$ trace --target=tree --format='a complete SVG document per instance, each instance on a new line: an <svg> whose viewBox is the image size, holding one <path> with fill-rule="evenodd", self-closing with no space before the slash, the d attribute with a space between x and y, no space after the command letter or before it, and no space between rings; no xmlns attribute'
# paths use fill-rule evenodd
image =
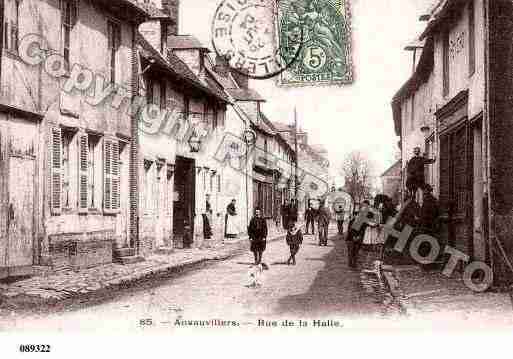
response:
<svg viewBox="0 0 513 359"><path fill-rule="evenodd" d="M366 154L360 151L354 151L345 156L341 169L341 174L345 180L345 191L351 196L354 203L360 203L367 198L369 198L374 185L373 166Z"/></svg>

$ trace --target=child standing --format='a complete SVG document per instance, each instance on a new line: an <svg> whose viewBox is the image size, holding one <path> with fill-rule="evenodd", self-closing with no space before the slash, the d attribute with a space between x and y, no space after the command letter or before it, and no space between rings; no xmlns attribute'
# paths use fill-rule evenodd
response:
<svg viewBox="0 0 513 359"><path fill-rule="evenodd" d="M296 261L295 257L298 252L303 241L303 236L300 228L297 226L297 222L293 221L290 225L287 234L286 238L286 242L290 249L290 256L286 263L289 265L291 264L296 265Z"/></svg>

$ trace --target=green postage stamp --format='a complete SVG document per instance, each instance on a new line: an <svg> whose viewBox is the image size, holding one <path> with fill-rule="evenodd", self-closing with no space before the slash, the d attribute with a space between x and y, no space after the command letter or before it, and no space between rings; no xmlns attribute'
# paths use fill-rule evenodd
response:
<svg viewBox="0 0 513 359"><path fill-rule="evenodd" d="M306 86L342 84L348 84L353 82L353 76L351 46L351 29L350 22L351 18L349 0L278 0L277 33L278 48L284 60L291 65L278 75L278 84L282 86ZM292 57L296 57L292 62Z"/></svg>

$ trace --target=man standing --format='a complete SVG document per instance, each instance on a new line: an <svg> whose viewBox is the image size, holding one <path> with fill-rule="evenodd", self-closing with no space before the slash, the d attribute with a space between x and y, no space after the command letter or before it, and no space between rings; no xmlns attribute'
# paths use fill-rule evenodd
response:
<svg viewBox="0 0 513 359"><path fill-rule="evenodd" d="M407 168L407 177L406 186L411 195L413 199L415 199L418 188L425 189L425 166L429 164L433 164L435 161L435 159L429 159L424 156L420 156L420 147L415 147L414 152L414 156L408 161Z"/></svg>
<svg viewBox="0 0 513 359"><path fill-rule="evenodd" d="M266 220L262 216L262 211L258 208L256 208L254 217L251 220L248 229L248 235L250 239L251 243L250 248L254 255L255 263L257 265L262 263L262 255L266 248L266 239L268 234L268 230Z"/></svg>
<svg viewBox="0 0 513 359"><path fill-rule="evenodd" d="M289 214L290 208L289 201L286 199L281 207L282 223L283 228L284 230L288 230L289 220Z"/></svg>
<svg viewBox="0 0 513 359"><path fill-rule="evenodd" d="M318 222L319 242L319 246L327 246L328 234L328 229L330 221L330 215L328 210L325 206L323 201L320 207L318 215Z"/></svg>
<svg viewBox="0 0 513 359"><path fill-rule="evenodd" d="M290 206L289 215L289 227L291 222L297 222L298 218L298 208L297 199L293 199Z"/></svg>
<svg viewBox="0 0 513 359"><path fill-rule="evenodd" d="M336 215L337 226L338 228L338 232L341 236L344 233L343 228L345 214L343 208L342 210L338 210L335 215Z"/></svg>
<svg viewBox="0 0 513 359"><path fill-rule="evenodd" d="M314 226L315 220L315 211L312 207L310 203L308 206L308 208L305 212L306 227L306 231L305 234L309 234L309 229L311 225L312 231L311 235L312 234L315 235L315 224Z"/></svg>

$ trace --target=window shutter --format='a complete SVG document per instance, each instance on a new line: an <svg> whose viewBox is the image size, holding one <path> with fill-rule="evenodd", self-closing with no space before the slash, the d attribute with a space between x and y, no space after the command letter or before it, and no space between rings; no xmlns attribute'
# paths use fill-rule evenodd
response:
<svg viewBox="0 0 513 359"><path fill-rule="evenodd" d="M89 153L88 134L80 134L79 137L79 179L78 190L79 195L78 202L79 200L78 209L79 213L87 213L88 209L88 190L89 180L88 176L89 172L89 159L88 157Z"/></svg>
<svg viewBox="0 0 513 359"><path fill-rule="evenodd" d="M104 139L104 205L103 203L104 213L115 214L119 212L120 206L120 169L119 146L119 141L116 139Z"/></svg>
<svg viewBox="0 0 513 359"><path fill-rule="evenodd" d="M51 213L57 215L62 213L62 136L60 128L56 127L51 129L50 149L51 167L51 188L50 201Z"/></svg>
<svg viewBox="0 0 513 359"><path fill-rule="evenodd" d="M104 183L103 208L105 213L110 213L112 209L112 186L111 182L112 178L111 174L112 168L112 141L108 139L104 139L104 149L103 153L104 159Z"/></svg>
<svg viewBox="0 0 513 359"><path fill-rule="evenodd" d="M119 145L119 141L115 140L112 140L111 153L111 195L112 193L111 202L111 210L117 213L120 208L120 168Z"/></svg>

